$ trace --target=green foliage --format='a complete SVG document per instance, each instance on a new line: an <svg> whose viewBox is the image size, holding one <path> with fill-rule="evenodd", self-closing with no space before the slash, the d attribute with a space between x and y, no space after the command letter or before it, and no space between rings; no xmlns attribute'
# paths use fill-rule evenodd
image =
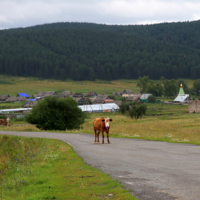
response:
<svg viewBox="0 0 200 200"><path fill-rule="evenodd" d="M139 77L138 81L137 86L141 88L141 92L144 93L147 91L147 87L150 81L149 77L147 76L142 76L144 77Z"/></svg>
<svg viewBox="0 0 200 200"><path fill-rule="evenodd" d="M85 100L85 104L92 104L92 100L88 97L86 97Z"/></svg>
<svg viewBox="0 0 200 200"><path fill-rule="evenodd" d="M154 95L150 95L148 98L148 101L149 103L156 102L156 97Z"/></svg>
<svg viewBox="0 0 200 200"><path fill-rule="evenodd" d="M71 98L67 98L59 99L56 97L46 97L43 101L38 101L38 105L36 106L32 109L30 114L26 116L26 119L28 123L35 124L39 129L48 130L63 130L70 129L68 130L76 129L80 129L85 119L85 114L81 109L77 107L77 102L75 101Z"/></svg>
<svg viewBox="0 0 200 200"><path fill-rule="evenodd" d="M28 76L51 79L51 78L64 80L68 79L77 80L88 80L103 79L108 81L118 79L135 79L139 77L146 76L152 79L158 79L162 76L168 79L187 78L199 79L200 73L200 41L199 37L200 31L200 21L194 21L196 22L167 23L152 25L121 26L86 23L60 23L44 25L20 29L0 30L0 41L1 45L0 54L0 66L1 74L20 76Z"/></svg>
<svg viewBox="0 0 200 200"><path fill-rule="evenodd" d="M142 116L146 114L147 107L146 104L144 104L139 102L133 101L135 102L122 102L122 104L120 106L120 112L123 114L128 114L128 116L129 116L133 119L134 117L137 121L138 118L142 118Z"/></svg>
<svg viewBox="0 0 200 200"><path fill-rule="evenodd" d="M174 97L178 94L178 90L179 88L177 84L176 80L173 79L169 80L166 79L164 82L164 95L170 97Z"/></svg>
<svg viewBox="0 0 200 200"><path fill-rule="evenodd" d="M198 80L195 80L193 84L194 90L197 96L199 96L200 94L200 79L196 79Z"/></svg>

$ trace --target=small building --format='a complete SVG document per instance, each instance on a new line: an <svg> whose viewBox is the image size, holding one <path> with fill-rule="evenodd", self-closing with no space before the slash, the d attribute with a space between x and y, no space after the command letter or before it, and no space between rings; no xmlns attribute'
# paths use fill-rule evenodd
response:
<svg viewBox="0 0 200 200"><path fill-rule="evenodd" d="M95 99L93 103L95 104L99 104L100 102L100 104L104 102L106 100L111 99L110 96L106 95L98 95Z"/></svg>
<svg viewBox="0 0 200 200"><path fill-rule="evenodd" d="M68 91L64 91L60 94L66 97L71 97L72 96L72 92Z"/></svg>
<svg viewBox="0 0 200 200"><path fill-rule="evenodd" d="M22 106L25 108L32 108L32 107L37 105L38 101L28 101Z"/></svg>
<svg viewBox="0 0 200 200"><path fill-rule="evenodd" d="M117 104L113 103L108 103L110 104L101 104L85 105L79 106L77 107L81 108L82 111L87 113L94 112L96 113L101 112L112 112L113 108L116 112L117 111L119 110L119 106Z"/></svg>
<svg viewBox="0 0 200 200"><path fill-rule="evenodd" d="M181 84L180 86L179 93L175 99L174 98L174 102L179 103L186 103L190 101L189 94L185 94L183 89L183 85Z"/></svg>
<svg viewBox="0 0 200 200"><path fill-rule="evenodd" d="M72 97L75 98L79 98L83 97L83 95L78 93L76 93L72 94Z"/></svg>
<svg viewBox="0 0 200 200"><path fill-rule="evenodd" d="M189 102L188 107L189 113L200 113L200 101L196 99L196 100Z"/></svg>
<svg viewBox="0 0 200 200"><path fill-rule="evenodd" d="M40 92L36 95L33 96L36 98L44 98L48 96L57 96L57 93L54 91L49 91L45 92Z"/></svg>
<svg viewBox="0 0 200 200"><path fill-rule="evenodd" d="M83 105L85 103L85 99L82 97L73 97L73 98L78 104L79 105Z"/></svg>
<svg viewBox="0 0 200 200"><path fill-rule="evenodd" d="M123 94L133 94L133 91L129 89L125 89L123 92Z"/></svg>
<svg viewBox="0 0 200 200"><path fill-rule="evenodd" d="M18 92L17 97L21 97L30 98L30 96L25 93L19 93Z"/></svg>
<svg viewBox="0 0 200 200"><path fill-rule="evenodd" d="M140 101L140 96L128 96L127 98L126 96L126 101Z"/></svg>
<svg viewBox="0 0 200 200"><path fill-rule="evenodd" d="M7 101L5 100L11 96L8 95L0 95L0 102Z"/></svg>
<svg viewBox="0 0 200 200"><path fill-rule="evenodd" d="M106 99L101 103L113 103L115 101L112 99Z"/></svg>
<svg viewBox="0 0 200 200"><path fill-rule="evenodd" d="M13 96L12 98L12 96L8 98L7 97L6 102L20 102L28 100L25 98L27 97L19 97Z"/></svg>
<svg viewBox="0 0 200 200"><path fill-rule="evenodd" d="M87 95L89 97L97 97L99 95L95 92L88 92Z"/></svg>
<svg viewBox="0 0 200 200"><path fill-rule="evenodd" d="M140 98L140 101L146 103L150 95L151 96L153 94L145 93L147 94L142 94Z"/></svg>
<svg viewBox="0 0 200 200"><path fill-rule="evenodd" d="M112 95L115 96L122 96L123 94L123 92L121 91L117 92L113 92Z"/></svg>

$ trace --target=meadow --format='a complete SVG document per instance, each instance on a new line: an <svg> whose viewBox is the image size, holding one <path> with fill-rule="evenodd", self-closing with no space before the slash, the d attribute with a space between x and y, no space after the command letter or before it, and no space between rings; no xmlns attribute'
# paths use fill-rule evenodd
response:
<svg viewBox="0 0 200 200"><path fill-rule="evenodd" d="M200 124L199 125L200 118L200 114L196 113L188 113L188 105L174 105L152 104L148 103L147 106L148 109L146 114L143 118L136 120L129 117L130 116L122 115L117 112L115 114L109 113L88 113L84 124L83 125L83 129L79 130L53 131L50 132L74 133L74 134L83 132L85 133L94 134L92 124L93 119L97 117L109 117L113 119L113 122L111 122L110 137L128 138L133 139L135 138L140 139L152 140L183 143L200 144L200 136L199 132ZM28 124L22 119L13 119L9 122L14 125L9 127L1 126L0 129L2 130L17 131L41 131L33 125Z"/></svg>
<svg viewBox="0 0 200 200"><path fill-rule="evenodd" d="M113 199L134 200L135 198L116 181L102 172L83 163L83 161L75 154L70 146L60 141L56 140L32 138L27 138L12 136L0 135L0 194L0 199L3 200L21 199L32 200L50 200L55 199L59 200L72 199L88 200L89 199Z"/></svg>
<svg viewBox="0 0 200 200"><path fill-rule="evenodd" d="M102 80L90 81L75 81L69 80L63 81L55 80L51 80L28 77L27 78L23 77L2 76L1 74L0 79L0 95L7 94L11 96L16 96L18 92L19 93L26 93L30 96L34 95L32 94L37 94L42 91L56 91L58 94L64 91L70 91L76 93L87 93L91 91L95 91L99 94L112 94L112 92L117 91L122 91L125 89L130 89L137 93L140 89L136 86L137 84L137 80L126 80L106 81Z"/></svg>

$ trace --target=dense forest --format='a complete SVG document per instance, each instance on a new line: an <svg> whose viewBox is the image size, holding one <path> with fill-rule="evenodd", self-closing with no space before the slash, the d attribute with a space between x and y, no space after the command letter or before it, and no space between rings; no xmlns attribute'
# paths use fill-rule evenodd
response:
<svg viewBox="0 0 200 200"><path fill-rule="evenodd" d="M195 79L200 78L200 21L194 21L192 22L166 23L151 25L129 25L125 26L119 25L108 25L88 23L59 23L39 25L32 27L3 30L0 31L0 72L3 74L18 76L30 76L35 77L60 79L64 80L68 78L75 80L88 80L103 79L107 80L122 79L134 79L144 76L148 76L152 79L160 79L160 77L164 77L168 79L175 78L190 78Z"/></svg>

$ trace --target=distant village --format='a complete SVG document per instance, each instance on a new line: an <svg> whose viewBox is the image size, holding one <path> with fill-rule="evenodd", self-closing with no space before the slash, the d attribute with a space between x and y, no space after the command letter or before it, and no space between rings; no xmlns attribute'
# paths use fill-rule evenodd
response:
<svg viewBox="0 0 200 200"><path fill-rule="evenodd" d="M51 96L55 96L59 98L72 98L77 102L80 107L80 105L103 104L108 104L113 103L117 105L119 108L120 104L121 106L122 100L131 101L138 101L146 103L148 103L148 98L153 94L149 94L135 93L130 89L126 89L118 92L114 92L110 95L98 94L97 93L93 91L86 93L73 93L69 91L65 91L60 94L58 94L54 91L40 92L36 94L31 97L28 94L24 93L19 93L15 96L4 95L0 95L0 102L23 102L22 108L31 108L36 105L37 105L38 101L42 100L47 97ZM190 109L189 112L199 112L196 110L200 110L200 104L198 100L192 101L190 99L189 95L184 93L184 91L181 83L179 92L176 98L172 101L165 102L165 104L188 104ZM119 98L114 98L117 96ZM115 100L118 99L120 100Z"/></svg>

